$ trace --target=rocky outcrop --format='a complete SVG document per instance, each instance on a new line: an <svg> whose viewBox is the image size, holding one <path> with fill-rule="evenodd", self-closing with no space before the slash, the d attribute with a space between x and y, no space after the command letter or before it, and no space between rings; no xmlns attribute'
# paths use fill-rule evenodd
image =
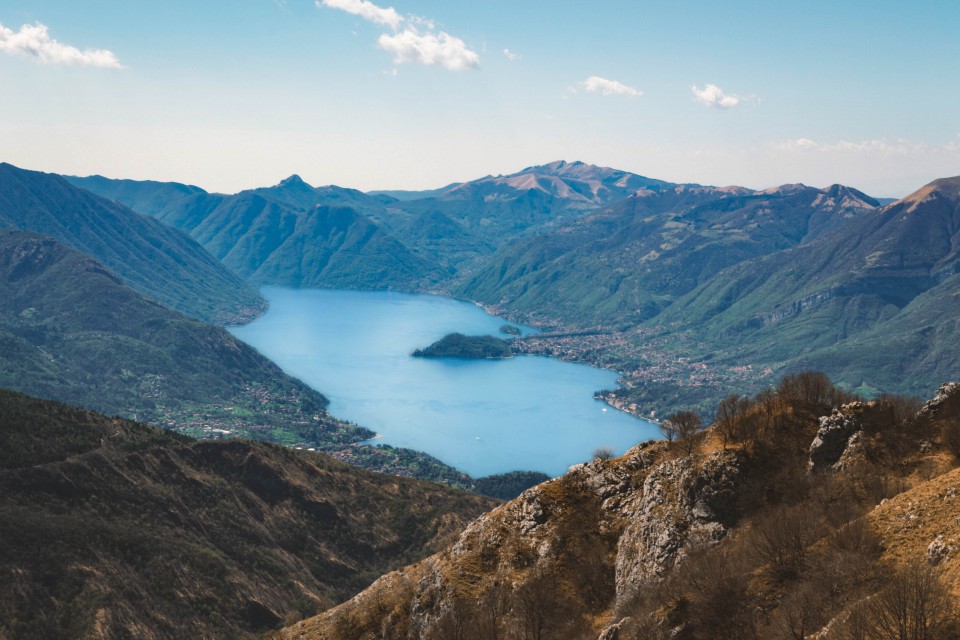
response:
<svg viewBox="0 0 960 640"><path fill-rule="evenodd" d="M758 404L745 419L773 418L784 437L727 449L710 429L697 439L690 456L665 442L642 443L620 458L593 461L572 467L567 474L532 488L470 524L452 546L424 562L387 577L346 604L280 633L282 638L338 640L371 637L464 638L516 637L624 639L689 635L708 638L713 629L726 624L723 637L755 637L739 631L784 622L802 608L804 638L817 628L824 639L836 640L849 604L863 600L888 568L907 560L936 566L960 590L956 509L958 468L898 496L899 483L919 469L932 474L946 465L929 425L915 418L913 404L898 399L848 403L824 418L807 408L807 400L787 395L768 407ZM834 577L843 597L802 592L788 570L826 570L849 561L863 567L855 576L843 570ZM936 413L937 421L954 416L953 397L960 403L960 385L946 386L924 410ZM889 496L866 515L858 515L859 506ZM778 602L769 595L772 580L785 592ZM848 481L857 495L840 495ZM836 473L807 475L806 468ZM884 486L871 486L870 479L882 477ZM816 532L798 536L811 522ZM754 614L770 608L765 621Z"/></svg>
<svg viewBox="0 0 960 640"><path fill-rule="evenodd" d="M689 457L666 460L658 465L647 475L634 513L629 514L629 522L619 540L615 565L618 602L627 599L648 580L661 576L678 562L691 547L714 544L723 538L735 515L735 498L742 465L737 453L718 451L699 464L695 458Z"/></svg>
<svg viewBox="0 0 960 640"><path fill-rule="evenodd" d="M553 608L572 606L593 611L596 616L608 615L611 602L627 601L645 584L664 575L694 547L715 544L725 536L736 517L736 502L742 474L743 454L720 450L698 456L681 456L662 442L640 444L621 458L588 462L571 468L567 474L527 490L522 495L473 521L449 549L405 571L407 617L403 626L417 637L441 637L452 620L492 606L500 593L512 604L503 612L507 626L522 624L525 614L517 603L527 601L539 581L544 587ZM310 622L291 628L289 637L321 637L340 620L357 621L371 609L371 603L396 597L399 590L396 578L382 580L350 602ZM621 638L631 623L615 617L606 628L593 630L607 640ZM551 633L560 638L564 632L556 627Z"/></svg>
<svg viewBox="0 0 960 640"><path fill-rule="evenodd" d="M919 412L918 417L925 418L930 418L947 417L943 414L954 415L960 413L960 382L949 382L940 386L935 395L931 400L927 402Z"/></svg>
<svg viewBox="0 0 960 640"><path fill-rule="evenodd" d="M820 426L816 436L810 446L808 467L811 472L823 471L836 465L847 450L855 434L861 431L863 427L861 416L864 403L854 402L837 409L829 416L820 417Z"/></svg>
<svg viewBox="0 0 960 640"><path fill-rule="evenodd" d="M938 565L945 561L950 560L952 555L955 550L954 546L946 542L943 535L939 535L927 546L926 556L928 563L932 566Z"/></svg>

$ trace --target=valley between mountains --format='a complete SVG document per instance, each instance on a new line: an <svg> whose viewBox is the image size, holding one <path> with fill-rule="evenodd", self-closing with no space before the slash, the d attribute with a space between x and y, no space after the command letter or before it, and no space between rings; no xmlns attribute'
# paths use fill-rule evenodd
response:
<svg viewBox="0 0 960 640"><path fill-rule="evenodd" d="M339 186L313 187L294 175L274 185L227 196L184 184L53 175L0 164L0 388L0 540L0 638L251 637L350 639L631 638L881 638L905 593L924 595L899 610L917 638L946 639L960 635L960 532L956 529L960 414L960 365L960 178L940 178L897 201L881 201L850 186L784 185L766 190L673 183L585 163L561 161L426 191L363 192ZM615 370L619 386L597 392L609 404L648 419L693 410L708 427L669 441L644 442L618 457L603 451L556 479L524 472L475 479L422 452L367 444L374 432L330 415L327 400L223 328L248 322L265 311L259 285L434 293L467 300L542 332L499 339L457 336L419 355L546 355Z"/></svg>

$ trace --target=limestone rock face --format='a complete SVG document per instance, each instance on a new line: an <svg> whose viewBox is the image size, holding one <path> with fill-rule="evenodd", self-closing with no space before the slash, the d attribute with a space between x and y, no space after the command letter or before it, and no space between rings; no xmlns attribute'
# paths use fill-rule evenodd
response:
<svg viewBox="0 0 960 640"><path fill-rule="evenodd" d="M691 457L666 460L650 471L643 484L642 494L619 541L615 565L618 603L628 598L645 582L664 574L694 545L712 545L723 538L734 515L736 491L741 472L741 462L737 454L718 450L700 465Z"/></svg>
<svg viewBox="0 0 960 640"><path fill-rule="evenodd" d="M808 467L811 472L817 472L825 470L839 462L847 448L852 436L863 429L862 420L860 416L865 403L855 402L834 410L830 416L824 416L820 418L820 426L816 436L810 446Z"/></svg>
<svg viewBox="0 0 960 640"><path fill-rule="evenodd" d="M949 382L940 386L935 395L930 401L928 401L920 411L917 417L922 417L933 418L945 412L955 413L960 407L960 382Z"/></svg>

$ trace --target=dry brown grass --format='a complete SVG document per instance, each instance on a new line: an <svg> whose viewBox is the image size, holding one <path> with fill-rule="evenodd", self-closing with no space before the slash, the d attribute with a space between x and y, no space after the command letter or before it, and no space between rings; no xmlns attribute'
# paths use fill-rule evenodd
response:
<svg viewBox="0 0 960 640"><path fill-rule="evenodd" d="M955 550L940 564L945 582L955 597L960 597L960 469L955 469L947 473L926 481L903 493L882 503L869 515L869 519L882 539L885 549L883 558L900 567L927 563L926 552L929 545L940 536L945 544L953 546Z"/></svg>

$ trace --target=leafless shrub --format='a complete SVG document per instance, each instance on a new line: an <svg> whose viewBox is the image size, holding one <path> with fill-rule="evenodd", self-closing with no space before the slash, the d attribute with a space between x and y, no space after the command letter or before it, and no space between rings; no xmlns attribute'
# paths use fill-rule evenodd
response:
<svg viewBox="0 0 960 640"><path fill-rule="evenodd" d="M745 439L744 423L746 419L746 414L752 403L748 397L732 394L719 402L716 410L715 421L724 446L731 442L738 443Z"/></svg>
<svg viewBox="0 0 960 640"><path fill-rule="evenodd" d="M615 452L612 448L603 446L605 447L599 447L594 450L592 454L592 459L595 461L606 461L611 459L615 456Z"/></svg>
<svg viewBox="0 0 960 640"><path fill-rule="evenodd" d="M809 546L822 536L823 526L814 510L804 504L791 507L783 507L775 509L759 521L749 535L748 541L757 560L766 566L774 579L782 581L798 577L805 566Z"/></svg>
<svg viewBox="0 0 960 640"><path fill-rule="evenodd" d="M939 637L955 611L948 593L940 581L939 573L929 566L913 566L894 573L885 589L868 603L868 616L870 625L876 640L932 640Z"/></svg>

